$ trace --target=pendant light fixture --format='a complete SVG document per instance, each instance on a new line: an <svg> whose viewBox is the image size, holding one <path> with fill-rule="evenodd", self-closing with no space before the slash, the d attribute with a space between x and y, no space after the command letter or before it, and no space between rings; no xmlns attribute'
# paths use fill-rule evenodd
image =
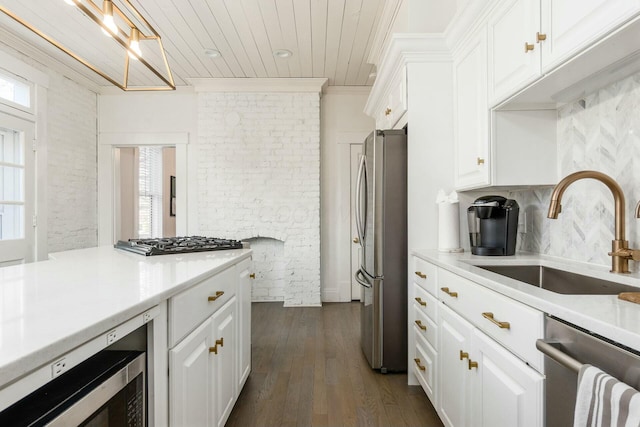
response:
<svg viewBox="0 0 640 427"><path fill-rule="evenodd" d="M123 50L124 72L121 80L111 75L112 71L108 72L91 63L0 4L0 11L93 71L124 91L152 91L175 90L175 85L162 43L161 37L149 23L128 0L64 0L64 2L79 9L85 17L92 21L111 39ZM162 83L158 86L129 86L130 59L136 62L135 70L141 81L151 81L159 79ZM118 54L113 45L108 45L103 56L107 57L107 49L111 58ZM153 59L144 60L141 45L144 45L145 52ZM96 49L101 49L102 42L94 41ZM141 77L145 70L153 75ZM106 69L113 69L113 64L107 64ZM78 36L82 36L82 30L78 28ZM99 63L104 62L102 57L97 60L93 58ZM156 66L151 65L149 61L153 62Z"/></svg>

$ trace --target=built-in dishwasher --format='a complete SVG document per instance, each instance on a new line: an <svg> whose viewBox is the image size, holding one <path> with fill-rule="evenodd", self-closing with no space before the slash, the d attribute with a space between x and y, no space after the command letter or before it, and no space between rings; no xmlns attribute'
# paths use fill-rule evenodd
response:
<svg viewBox="0 0 640 427"><path fill-rule="evenodd" d="M545 340L538 340L536 346L545 355L544 364L546 379L546 387L545 410L546 427L562 427L573 426L573 421L577 390L577 382L578 372L583 364L589 364L599 368L605 372L630 386L640 390L640 353L603 338L551 316L547 316L545 320Z"/></svg>

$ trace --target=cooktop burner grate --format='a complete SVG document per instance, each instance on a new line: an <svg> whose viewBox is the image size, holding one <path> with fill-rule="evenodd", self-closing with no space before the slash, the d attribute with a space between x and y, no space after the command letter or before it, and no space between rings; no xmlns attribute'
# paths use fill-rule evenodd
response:
<svg viewBox="0 0 640 427"><path fill-rule="evenodd" d="M113 247L124 250L147 256L207 251L237 249L242 249L243 245L241 241L227 239L196 236L187 236L183 237L158 238L148 239L130 239L126 241L119 240Z"/></svg>

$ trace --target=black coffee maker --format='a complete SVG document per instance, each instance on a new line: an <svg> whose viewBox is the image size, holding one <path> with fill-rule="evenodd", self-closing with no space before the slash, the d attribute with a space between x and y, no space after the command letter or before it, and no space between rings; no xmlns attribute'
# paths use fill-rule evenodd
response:
<svg viewBox="0 0 640 427"><path fill-rule="evenodd" d="M484 196L475 200L467 211L471 249L473 255L500 256L515 255L519 210L519 206L516 201L499 196Z"/></svg>

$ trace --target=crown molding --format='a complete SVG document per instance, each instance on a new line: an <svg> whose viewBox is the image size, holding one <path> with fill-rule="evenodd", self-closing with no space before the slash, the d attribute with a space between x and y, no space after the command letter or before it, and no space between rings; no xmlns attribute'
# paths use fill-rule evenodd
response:
<svg viewBox="0 0 640 427"><path fill-rule="evenodd" d="M379 65L385 46L391 35L390 32L397 17L402 4L403 0L386 0L376 29L369 54L367 57L367 63L376 65Z"/></svg>
<svg viewBox="0 0 640 427"><path fill-rule="evenodd" d="M374 117L378 107L384 103L391 88L388 86L403 69L407 64L416 63L434 63L451 62L451 55L443 34L422 34L403 33L393 35L382 57L377 76L364 110L367 115Z"/></svg>
<svg viewBox="0 0 640 427"><path fill-rule="evenodd" d="M194 87L195 92L281 92L286 93L301 92L322 93L328 82L328 78L187 78L186 81Z"/></svg>
<svg viewBox="0 0 640 427"><path fill-rule="evenodd" d="M359 95L367 95L370 93L372 86L328 86L323 91L324 95L338 95L342 94Z"/></svg>

